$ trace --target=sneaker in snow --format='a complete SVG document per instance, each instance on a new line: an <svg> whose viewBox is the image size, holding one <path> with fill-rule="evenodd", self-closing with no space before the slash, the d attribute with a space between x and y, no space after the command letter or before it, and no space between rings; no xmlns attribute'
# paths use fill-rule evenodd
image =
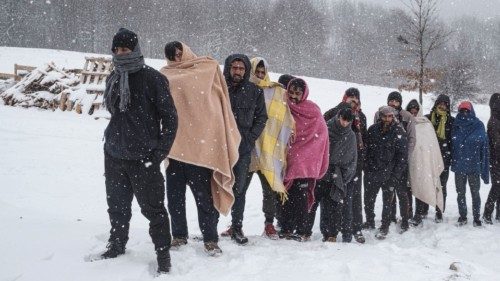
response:
<svg viewBox="0 0 500 281"><path fill-rule="evenodd" d="M273 240L275 240L279 238L278 234L272 223L266 223L263 235L264 235L269 238Z"/></svg>
<svg viewBox="0 0 500 281"><path fill-rule="evenodd" d="M366 241L361 231L359 231L355 233L354 236L355 241L359 243L364 244Z"/></svg>
<svg viewBox="0 0 500 281"><path fill-rule="evenodd" d="M492 225L493 223L491 216L492 215L487 216L489 215L484 215L483 213L483 222L486 224Z"/></svg>
<svg viewBox="0 0 500 281"><path fill-rule="evenodd" d="M384 240L388 234L388 228L382 227L380 227L378 233L374 236L379 240Z"/></svg>
<svg viewBox="0 0 500 281"><path fill-rule="evenodd" d="M235 241L237 244L244 245L248 243L248 238L244 236L244 235L241 229L234 229L233 227L231 234L231 239Z"/></svg>
<svg viewBox="0 0 500 281"><path fill-rule="evenodd" d="M330 237L325 237L321 240L324 242L328 242L335 243L336 241L336 237L334 236L328 236Z"/></svg>
<svg viewBox="0 0 500 281"><path fill-rule="evenodd" d="M114 242L109 242L106 247L107 247L107 250L99 256L103 259L108 259L115 258L125 253L125 245L119 241L112 241Z"/></svg>
<svg viewBox="0 0 500 281"><path fill-rule="evenodd" d="M457 222L457 226L462 226L466 224L467 224L467 218L465 217L459 217L458 221Z"/></svg>
<svg viewBox="0 0 500 281"><path fill-rule="evenodd" d="M176 249L181 247L182 246L187 244L188 243L186 238L178 237L174 237L171 242L171 247Z"/></svg>
<svg viewBox="0 0 500 281"><path fill-rule="evenodd" d="M476 227L481 227L482 225L482 223L480 219L475 219L473 222L473 226Z"/></svg>
<svg viewBox="0 0 500 281"><path fill-rule="evenodd" d="M421 225L422 223L422 217L419 215L415 215L413 218L408 221L411 225L416 227L417 226Z"/></svg>
<svg viewBox="0 0 500 281"><path fill-rule="evenodd" d="M218 256L222 254L222 250L219 247L217 242L205 242L204 245L204 251L210 256Z"/></svg>

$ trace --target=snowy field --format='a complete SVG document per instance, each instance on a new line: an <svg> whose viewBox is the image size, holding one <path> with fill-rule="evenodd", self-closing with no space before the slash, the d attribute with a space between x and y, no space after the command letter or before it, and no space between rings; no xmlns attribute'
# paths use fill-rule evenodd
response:
<svg viewBox="0 0 500 281"><path fill-rule="evenodd" d="M256 176L247 193L244 230L251 240L248 246L238 246L227 238L221 238L219 245L225 253L217 258L207 257L203 251L203 243L190 239L188 245L172 253L172 272L154 279L156 261L152 243L148 234L148 224L134 200L129 242L126 254L116 259L85 263L84 257L104 251L108 236L109 226L104 186L102 140L107 121L71 112L47 111L0 106L0 250L0 280L219 280L288 280L499 280L498 265L500 258L500 224L475 229L471 223L461 228L454 226L458 216L453 172L448 183L448 197L444 223L438 224L433 223L433 211L422 227L412 229L402 235L396 234L396 227L392 225L387 240L377 241L373 232L365 232L367 244L326 244L321 241L319 226L315 225L312 241L303 243L292 241L274 241L263 238L262 190ZM386 103L386 97L392 89L304 77L311 87L310 96L325 111L339 103L345 89L353 85L361 90L362 107L370 123L376 108ZM67 68L82 67L85 54L65 51L0 47L0 72L12 72L14 63L38 66L50 61ZM200 236L194 200L188 195L188 223L191 236ZM486 105L474 105L479 116L484 123L490 115ZM481 184L482 209L491 185ZM222 232L230 222L230 217L221 217L218 229ZM164 65L163 60L147 60L156 69ZM403 93L404 106L417 94ZM432 103L430 97L425 97L424 106L427 113ZM378 222L381 210L381 195L379 195L376 212ZM453 271L448 268L452 262L459 262L459 271ZM468 192L469 222L472 220L470 194ZM272 74L275 81L279 74Z"/></svg>

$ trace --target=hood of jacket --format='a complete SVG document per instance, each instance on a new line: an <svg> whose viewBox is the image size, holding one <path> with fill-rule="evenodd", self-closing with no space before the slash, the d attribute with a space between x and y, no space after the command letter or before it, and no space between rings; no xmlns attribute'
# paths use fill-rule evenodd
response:
<svg viewBox="0 0 500 281"><path fill-rule="evenodd" d="M232 54L226 58L224 66L223 74L225 78L228 88L234 87L230 73L231 63L236 60L239 60L243 62L245 66L245 73L243 77L243 80L238 85L242 85L249 81L250 75L252 71L252 67L249 59L246 55L242 54Z"/></svg>

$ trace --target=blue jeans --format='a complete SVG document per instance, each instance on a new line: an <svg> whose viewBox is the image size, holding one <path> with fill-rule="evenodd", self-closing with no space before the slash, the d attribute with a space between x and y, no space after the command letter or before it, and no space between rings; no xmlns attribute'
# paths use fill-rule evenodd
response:
<svg viewBox="0 0 500 281"><path fill-rule="evenodd" d="M480 190L480 174L469 174L455 173L455 180L457 195L457 201L459 209L459 213L461 217L466 218L467 214L466 191L466 184L468 180L472 197L472 201L473 211L474 220L480 220L480 212L481 202L479 190Z"/></svg>

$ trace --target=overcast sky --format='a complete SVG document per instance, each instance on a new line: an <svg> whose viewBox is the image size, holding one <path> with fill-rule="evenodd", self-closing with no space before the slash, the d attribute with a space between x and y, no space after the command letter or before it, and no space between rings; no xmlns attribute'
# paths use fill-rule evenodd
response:
<svg viewBox="0 0 500 281"><path fill-rule="evenodd" d="M459 17L464 15L468 15L480 17L500 17L500 0L437 0L441 3L438 4L441 16L447 20ZM409 1L407 0L355 0L361 2L365 2L382 5L386 7L404 7L401 1Z"/></svg>

